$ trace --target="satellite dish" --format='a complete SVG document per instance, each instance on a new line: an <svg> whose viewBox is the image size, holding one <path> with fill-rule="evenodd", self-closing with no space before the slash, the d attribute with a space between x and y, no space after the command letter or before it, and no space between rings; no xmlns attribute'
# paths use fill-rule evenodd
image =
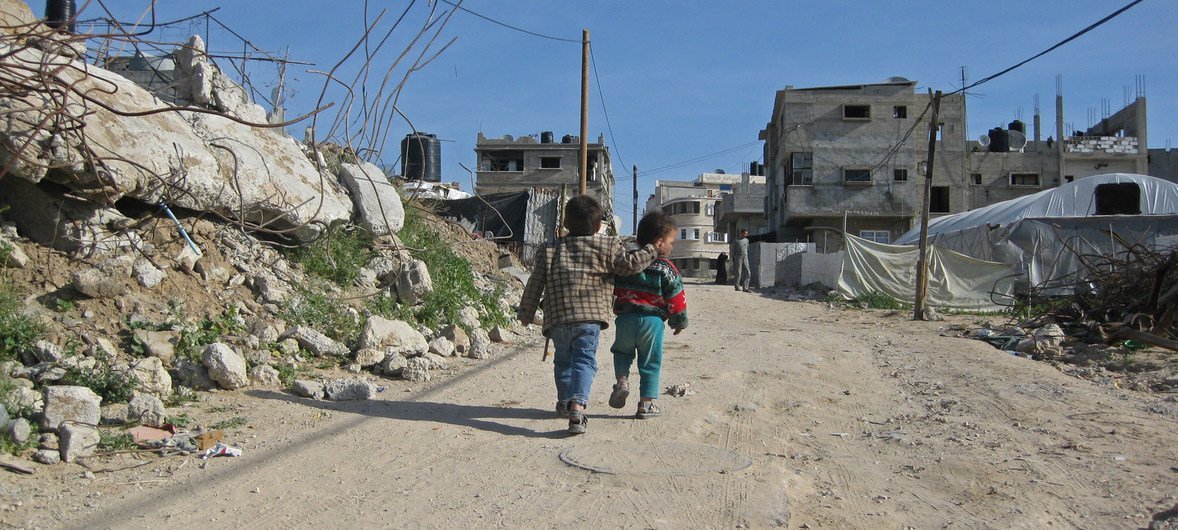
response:
<svg viewBox="0 0 1178 530"><path fill-rule="evenodd" d="M983 148L987 148L990 143L990 139L988 135L984 134L978 138L977 142L979 146Z"/></svg>
<svg viewBox="0 0 1178 530"><path fill-rule="evenodd" d="M1025 133L1015 130L1008 130L1009 140L1009 147L1010 151L1020 151L1027 145L1027 139Z"/></svg>

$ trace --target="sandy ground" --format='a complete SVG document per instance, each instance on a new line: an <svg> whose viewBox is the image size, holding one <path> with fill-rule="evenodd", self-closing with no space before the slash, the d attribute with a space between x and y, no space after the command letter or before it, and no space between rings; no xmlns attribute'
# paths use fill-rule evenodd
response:
<svg viewBox="0 0 1178 530"><path fill-rule="evenodd" d="M951 325L977 323L982 317L953 317L943 322L912 322L905 313L831 309L823 302L789 302L771 293L738 293L725 286L688 285L690 329L667 338L663 385L689 383L694 395L660 398L666 415L654 420L633 420L633 400L621 411L606 406L612 371L612 328L604 334L588 434L570 438L552 410L551 364L540 361L542 343L535 330L502 348L488 361L455 360L450 369L426 383L381 380L386 389L372 401L339 403L305 400L273 389L218 393L192 406L250 419L228 437L245 451L239 458L126 456L90 461L90 477L80 465L42 466L34 477L0 473L0 524L30 527L371 527L814 528L1140 528L1178 505L1178 399L1101 385L1065 375L1050 365L1015 357L950 331Z"/></svg>

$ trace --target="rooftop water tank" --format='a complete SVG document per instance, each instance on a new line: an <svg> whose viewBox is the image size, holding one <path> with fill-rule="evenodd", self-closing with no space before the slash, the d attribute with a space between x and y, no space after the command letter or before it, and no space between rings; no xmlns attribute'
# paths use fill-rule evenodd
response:
<svg viewBox="0 0 1178 530"><path fill-rule="evenodd" d="M401 142L402 176L407 180L421 180L429 182L441 182L440 143L435 134L417 132L408 134Z"/></svg>
<svg viewBox="0 0 1178 530"><path fill-rule="evenodd" d="M991 152L1009 152L1009 135L1007 131L999 127L991 129L988 133L989 141L988 150Z"/></svg>
<svg viewBox="0 0 1178 530"><path fill-rule="evenodd" d="M62 31L75 32L75 17L77 9L75 0L47 0L45 12L45 24L50 27Z"/></svg>
<svg viewBox="0 0 1178 530"><path fill-rule="evenodd" d="M543 144L549 144L553 143L554 136L552 131L543 131L540 135L540 142Z"/></svg>

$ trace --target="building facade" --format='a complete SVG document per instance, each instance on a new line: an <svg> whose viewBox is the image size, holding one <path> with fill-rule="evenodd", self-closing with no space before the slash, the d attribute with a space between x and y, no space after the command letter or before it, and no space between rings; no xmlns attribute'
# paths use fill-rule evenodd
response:
<svg viewBox="0 0 1178 530"><path fill-rule="evenodd" d="M715 276L714 260L722 252L728 252L730 238L726 232L716 228L715 219L717 208L724 194L732 192L734 185L741 182L742 176L719 173L702 173L693 181L657 181L654 194L649 197L645 207L648 212L659 208L672 217L678 230L678 236L670 259L685 277L707 278Z"/></svg>
<svg viewBox="0 0 1178 530"><path fill-rule="evenodd" d="M740 181L732 185L730 192L722 192L720 201L716 204L716 211L713 219L715 231L726 234L729 241L734 240L741 229L748 230L750 234L757 235L768 232L765 214L767 195L764 175L750 173L742 175ZM755 169L758 173L761 167L757 163Z"/></svg>
<svg viewBox="0 0 1178 530"><path fill-rule="evenodd" d="M544 132L537 136L487 138L480 132L475 149L478 168L474 187L476 195L522 191L537 188L563 190L566 198L578 194L580 184L579 139L566 134L559 143L553 141L552 133ZM606 225L613 225L613 194L615 183L609 152L602 136L597 142L588 144L588 169L586 181L587 193L597 199L606 211Z"/></svg>
<svg viewBox="0 0 1178 530"><path fill-rule="evenodd" d="M915 91L916 82L896 77L882 83L797 89L789 87L777 92L773 113L760 137L764 142L767 190L765 213L772 236L779 242L814 242L822 253L840 249L844 232L886 244L919 222L924 199L924 175L929 143L930 95ZM968 139L965 98L960 92L945 95L940 102L929 210L933 216L959 212L1037 192L1077 178L1112 172L1144 173L1148 168L1145 150L1145 100L1143 96L1090 129L1075 132L1061 141L1041 138L1041 119L1036 111L1030 132L1022 121L991 129L984 138ZM1056 97L1055 139L1064 137L1062 94Z"/></svg>

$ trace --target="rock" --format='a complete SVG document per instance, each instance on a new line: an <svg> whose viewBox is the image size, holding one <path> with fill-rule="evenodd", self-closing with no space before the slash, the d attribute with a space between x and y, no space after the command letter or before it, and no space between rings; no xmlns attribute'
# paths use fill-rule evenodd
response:
<svg viewBox="0 0 1178 530"><path fill-rule="evenodd" d="M295 380L292 385L291 391L295 394L303 397L307 397L317 399L322 399L324 396L324 388L322 384L318 382L306 380Z"/></svg>
<svg viewBox="0 0 1178 530"><path fill-rule="evenodd" d="M57 362L62 360L63 356L63 352L61 348L51 342L43 340L39 340L34 343L32 352L34 357L41 362Z"/></svg>
<svg viewBox="0 0 1178 530"><path fill-rule="evenodd" d="M473 330L480 327L479 316L478 312L474 307L468 306L463 306L458 313L458 324L466 330Z"/></svg>
<svg viewBox="0 0 1178 530"><path fill-rule="evenodd" d="M447 368L447 360L442 356L431 353L427 353L420 357L428 362L428 368L431 370L439 370Z"/></svg>
<svg viewBox="0 0 1178 530"><path fill-rule="evenodd" d="M944 317L933 307L925 307L923 310L923 320L928 321L943 321Z"/></svg>
<svg viewBox="0 0 1178 530"><path fill-rule="evenodd" d="M2 398L7 396L0 396L0 429L2 429L9 425L11 419L8 412L6 407L2 403Z"/></svg>
<svg viewBox="0 0 1178 530"><path fill-rule="evenodd" d="M500 326L496 325L497 326L492 327L488 334L489 337L492 342L500 343L504 343L508 342L508 337L509 331L504 329Z"/></svg>
<svg viewBox="0 0 1178 530"><path fill-rule="evenodd" d="M299 343L295 339L289 338L279 341L277 345L279 352L284 355L291 356L299 354L300 348Z"/></svg>
<svg viewBox="0 0 1178 530"><path fill-rule="evenodd" d="M253 336L257 338L260 343L274 343L278 341L280 334L277 328L273 325L263 323L253 327Z"/></svg>
<svg viewBox="0 0 1178 530"><path fill-rule="evenodd" d="M440 335L453 343L457 355L466 356L471 346L471 341L466 331L457 325L451 324L442 328Z"/></svg>
<svg viewBox="0 0 1178 530"><path fill-rule="evenodd" d="M172 378L164 367L162 359L158 357L149 357L137 361L131 368L131 374L138 383L136 390L162 398L172 395Z"/></svg>
<svg viewBox="0 0 1178 530"><path fill-rule="evenodd" d="M72 275L72 286L79 292L91 298L114 298L122 294L127 289L127 280L131 274L132 259L128 256L101 261L98 265L77 271Z"/></svg>
<svg viewBox="0 0 1178 530"><path fill-rule="evenodd" d="M444 357L454 356L456 351L454 343L445 337L439 336L429 342L428 352Z"/></svg>
<svg viewBox="0 0 1178 530"><path fill-rule="evenodd" d="M41 449L50 449L55 451L59 449L59 437L54 433L42 433L39 438L38 447Z"/></svg>
<svg viewBox="0 0 1178 530"><path fill-rule="evenodd" d="M428 351L428 343L423 335L407 323L399 320L389 320L375 315L369 318L357 342L359 349L368 348L382 350L387 352L391 349L405 356L418 355Z"/></svg>
<svg viewBox="0 0 1178 530"><path fill-rule="evenodd" d="M407 359L406 365L401 371L400 375L403 379L411 381L431 381L430 366L430 361L424 358L418 357L416 358Z"/></svg>
<svg viewBox="0 0 1178 530"><path fill-rule="evenodd" d="M387 376L394 377L401 376L403 371L408 365L408 359L400 355L389 355L381 364L381 373Z"/></svg>
<svg viewBox="0 0 1178 530"><path fill-rule="evenodd" d="M232 390L247 386L249 382L244 359L231 347L223 343L218 342L206 346L201 357L202 363L208 371L209 378L216 382L221 388Z"/></svg>
<svg viewBox="0 0 1178 530"><path fill-rule="evenodd" d="M66 423L60 427L60 454L63 462L75 462L78 458L93 455L100 441L100 433L95 426L72 423Z"/></svg>
<svg viewBox="0 0 1178 530"><path fill-rule="evenodd" d="M9 208L3 215L16 223L28 238L38 243L67 253L86 256L133 249L143 249L145 244L135 232L121 232L108 228L130 220L112 208L105 208L101 204L53 194L22 178L0 179L0 204ZM0 142L6 133L0 126ZM5 98L0 94L0 106Z"/></svg>
<svg viewBox="0 0 1178 530"><path fill-rule="evenodd" d="M375 390L370 382L360 379L340 379L331 381L325 384L323 388L325 397L330 400L337 401L368 400L374 395Z"/></svg>
<svg viewBox="0 0 1178 530"><path fill-rule="evenodd" d="M357 351L355 355L355 361L360 367L365 368L381 363L387 355L385 351L373 348L362 348Z"/></svg>
<svg viewBox="0 0 1178 530"><path fill-rule="evenodd" d="M35 462L47 465L53 465L61 462L61 452L57 449L41 449L33 453L32 458Z"/></svg>
<svg viewBox="0 0 1178 530"><path fill-rule="evenodd" d="M104 337L95 337L87 350L86 355L90 357L110 359L116 358L121 353L118 347L108 339Z"/></svg>
<svg viewBox="0 0 1178 530"><path fill-rule="evenodd" d="M350 194L354 208L357 223L375 236L379 236L399 232L404 225L405 213L399 194L380 168L368 162L363 162L359 165L351 164L341 164L339 178Z"/></svg>
<svg viewBox="0 0 1178 530"><path fill-rule="evenodd" d="M258 274L253 277L252 288L254 292L262 302L267 303L281 304L289 298L289 291L286 285L280 280L268 274Z"/></svg>
<svg viewBox="0 0 1178 530"><path fill-rule="evenodd" d="M378 255L370 260L365 266L365 269L370 270L376 275L377 282L382 285L390 284L395 282L401 267L401 262L395 259L385 256Z"/></svg>
<svg viewBox="0 0 1178 530"><path fill-rule="evenodd" d="M179 339L179 333L172 331L152 331L141 329L134 330L134 336L143 347L146 353L151 356L157 358L165 364L170 363L175 357L175 345Z"/></svg>
<svg viewBox="0 0 1178 530"><path fill-rule="evenodd" d="M41 421L41 429L45 431L60 431L61 426L65 423L91 425L98 425L100 418L100 409L102 398L95 393L90 388L79 386L50 386L45 391L45 407Z"/></svg>
<svg viewBox="0 0 1178 530"><path fill-rule="evenodd" d="M32 388L32 382L26 379L15 379L14 383L21 385L11 391L8 397L10 406L23 411L31 411L34 413L41 413L45 407L45 402L42 394ZM30 386L23 386L25 384Z"/></svg>
<svg viewBox="0 0 1178 530"><path fill-rule="evenodd" d="M311 328L306 326L299 325L289 330L280 337L280 339L293 338L298 342L299 346L317 356L334 356L341 357L349 354L350 352L347 347Z"/></svg>
<svg viewBox="0 0 1178 530"><path fill-rule="evenodd" d="M195 274L200 260L202 259L203 255L196 252L186 244L185 244L174 258L175 262L175 268L189 274Z"/></svg>
<svg viewBox="0 0 1178 530"><path fill-rule="evenodd" d="M487 359L490 355L490 351L491 341L487 333L480 328L475 328L471 333L471 346L466 356L473 359Z"/></svg>
<svg viewBox="0 0 1178 530"><path fill-rule="evenodd" d="M17 418L8 423L3 429L4 434L11 440L17 444L23 446L29 442L32 431L32 427L27 419L23 418Z"/></svg>
<svg viewBox="0 0 1178 530"><path fill-rule="evenodd" d="M203 365L184 359L177 361L175 370L179 383L185 387L197 390L211 390L219 387L217 383L210 377L207 369Z"/></svg>
<svg viewBox="0 0 1178 530"><path fill-rule="evenodd" d="M272 352L268 350L252 350L246 353L245 358L247 362L247 365L257 366L266 365L271 365L275 364L274 356Z"/></svg>
<svg viewBox="0 0 1178 530"><path fill-rule="evenodd" d="M358 275L357 282L359 286L371 289L377 287L378 279L377 274L370 269L362 267L358 271Z"/></svg>
<svg viewBox="0 0 1178 530"><path fill-rule="evenodd" d="M432 279L425 263L420 260L413 259L403 265L396 278L395 287L398 298L401 302L411 306L416 305L424 301L425 297L433 291Z"/></svg>
<svg viewBox="0 0 1178 530"><path fill-rule="evenodd" d="M160 399L154 396L146 394L140 394L132 399L127 407L128 413L128 418L133 422L157 428L163 426L166 421L166 412L164 404Z"/></svg>
<svg viewBox="0 0 1178 530"><path fill-rule="evenodd" d="M100 425L121 425L130 423L130 416L127 404L123 403L107 405L100 407Z"/></svg>
<svg viewBox="0 0 1178 530"><path fill-rule="evenodd" d="M0 237L0 268L27 268L30 259L20 246L4 239Z"/></svg>
<svg viewBox="0 0 1178 530"><path fill-rule="evenodd" d="M249 377L255 386L268 387L277 387L281 384L278 371L274 368L268 365L259 365L249 370Z"/></svg>
<svg viewBox="0 0 1178 530"><path fill-rule="evenodd" d="M141 286L149 289L158 286L166 277L166 272L158 268L148 260L142 258L135 261L132 273L137 283Z"/></svg>

